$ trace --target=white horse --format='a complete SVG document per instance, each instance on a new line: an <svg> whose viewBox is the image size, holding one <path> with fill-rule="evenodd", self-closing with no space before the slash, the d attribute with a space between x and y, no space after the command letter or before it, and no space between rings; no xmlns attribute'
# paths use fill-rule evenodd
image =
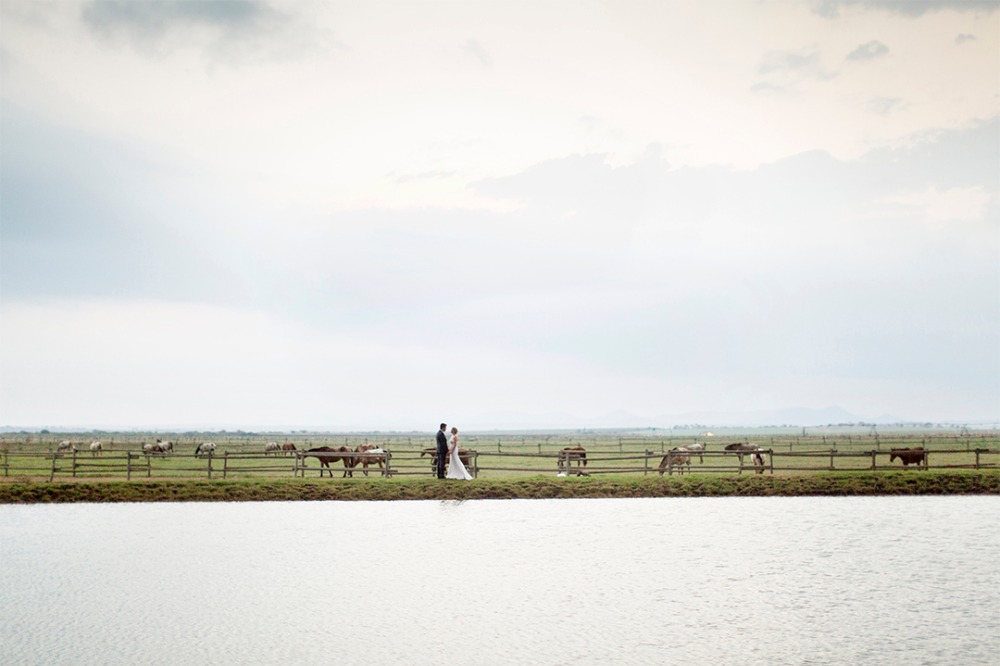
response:
<svg viewBox="0 0 1000 666"><path fill-rule="evenodd" d="M101 455L103 448L102 442L98 441L93 441L89 447L91 452L93 456Z"/></svg>
<svg viewBox="0 0 1000 666"><path fill-rule="evenodd" d="M57 452L72 452L76 451L74 445L68 440L64 440L59 443L57 448Z"/></svg>
<svg viewBox="0 0 1000 666"><path fill-rule="evenodd" d="M272 441L266 444L264 450L265 455L272 454L276 455L281 452L281 445L277 442Z"/></svg>
<svg viewBox="0 0 1000 666"><path fill-rule="evenodd" d="M214 442L205 442L198 445L195 451L195 455L206 454L206 455L215 453L216 446Z"/></svg>
<svg viewBox="0 0 1000 666"><path fill-rule="evenodd" d="M162 453L172 453L174 449L173 443L169 441L163 441L157 438L156 443L160 448Z"/></svg>
<svg viewBox="0 0 1000 666"><path fill-rule="evenodd" d="M704 443L699 442L687 445L682 447L693 454L697 454L699 458L699 462L704 463L703 454L706 448Z"/></svg>

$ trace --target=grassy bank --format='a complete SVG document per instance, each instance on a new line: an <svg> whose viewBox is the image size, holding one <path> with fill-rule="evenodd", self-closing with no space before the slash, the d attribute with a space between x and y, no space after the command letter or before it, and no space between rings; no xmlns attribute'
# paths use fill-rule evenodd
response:
<svg viewBox="0 0 1000 666"><path fill-rule="evenodd" d="M466 482L429 479L378 479L332 480L280 479L218 481L46 482L16 482L0 484L0 503L31 503L209 501L428 500L655 497L790 496L1000 494L1000 470L939 472L925 471L862 473L817 473L799 476L742 476L692 475L681 477L657 477L611 476L596 478L556 478L546 477L476 480Z"/></svg>

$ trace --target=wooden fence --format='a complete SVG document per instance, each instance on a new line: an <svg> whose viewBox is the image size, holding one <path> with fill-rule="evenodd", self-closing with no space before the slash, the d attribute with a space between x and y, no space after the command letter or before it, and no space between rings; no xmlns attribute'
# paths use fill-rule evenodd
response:
<svg viewBox="0 0 1000 666"><path fill-rule="evenodd" d="M88 452L10 452L4 449L0 454L3 476L46 477L51 481L58 477L78 477L104 479L179 478L221 478L335 476L413 476L433 476L435 472L431 456L422 451L407 450L369 454L368 470L359 463L353 468L345 467L341 458L334 453L329 456L329 470L321 464L315 452L299 451L284 455L269 455L256 451L226 451L201 455L115 451L96 456ZM588 452L585 459L563 451L537 453L528 451L509 452L469 450L467 467L472 475L505 476L521 474L559 474L568 475L710 473L715 474L769 473L801 473L819 471L883 471L904 469L902 463L890 461L891 449L786 451L763 449L764 464L754 466L751 454L726 451L708 451L690 454L686 464L674 464L671 452L647 449L617 452L610 450ZM1000 469L1000 448L955 449L927 449L921 462L909 465L909 469Z"/></svg>

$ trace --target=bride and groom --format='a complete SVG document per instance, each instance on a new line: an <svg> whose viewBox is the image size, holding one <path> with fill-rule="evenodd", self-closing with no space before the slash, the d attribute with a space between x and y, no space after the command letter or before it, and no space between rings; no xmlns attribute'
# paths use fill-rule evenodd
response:
<svg viewBox="0 0 1000 666"><path fill-rule="evenodd" d="M447 424L441 423L436 437L437 451L437 479L449 479L472 480L472 476L465 467L459 456L458 437L458 431L457 427L452 427L450 441L446 433ZM445 475L446 460L448 469Z"/></svg>

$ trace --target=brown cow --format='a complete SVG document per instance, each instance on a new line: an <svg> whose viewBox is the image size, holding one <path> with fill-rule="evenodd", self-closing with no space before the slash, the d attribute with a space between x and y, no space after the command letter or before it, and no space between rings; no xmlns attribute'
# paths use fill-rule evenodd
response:
<svg viewBox="0 0 1000 666"><path fill-rule="evenodd" d="M357 463L353 450L346 446L342 446L335 448L327 446L323 446L310 449L304 452L303 457L310 455L317 457L321 464L320 473L321 479L323 475L324 467L329 473L332 479L332 469L330 469L330 463L342 459L345 469L342 479L349 476L353 478L353 470Z"/></svg>
<svg viewBox="0 0 1000 666"><path fill-rule="evenodd" d="M586 468L587 464L586 449L579 445L574 447L565 447L559 453L557 464L558 472L561 474L569 473L572 462L576 461L577 475L585 475L585 470L581 470L581 465Z"/></svg>
<svg viewBox="0 0 1000 666"><path fill-rule="evenodd" d="M912 463L919 465L922 464L926 465L927 453L923 447L918 447L914 448L891 448L890 463L894 462L897 457L900 459L905 467Z"/></svg>

